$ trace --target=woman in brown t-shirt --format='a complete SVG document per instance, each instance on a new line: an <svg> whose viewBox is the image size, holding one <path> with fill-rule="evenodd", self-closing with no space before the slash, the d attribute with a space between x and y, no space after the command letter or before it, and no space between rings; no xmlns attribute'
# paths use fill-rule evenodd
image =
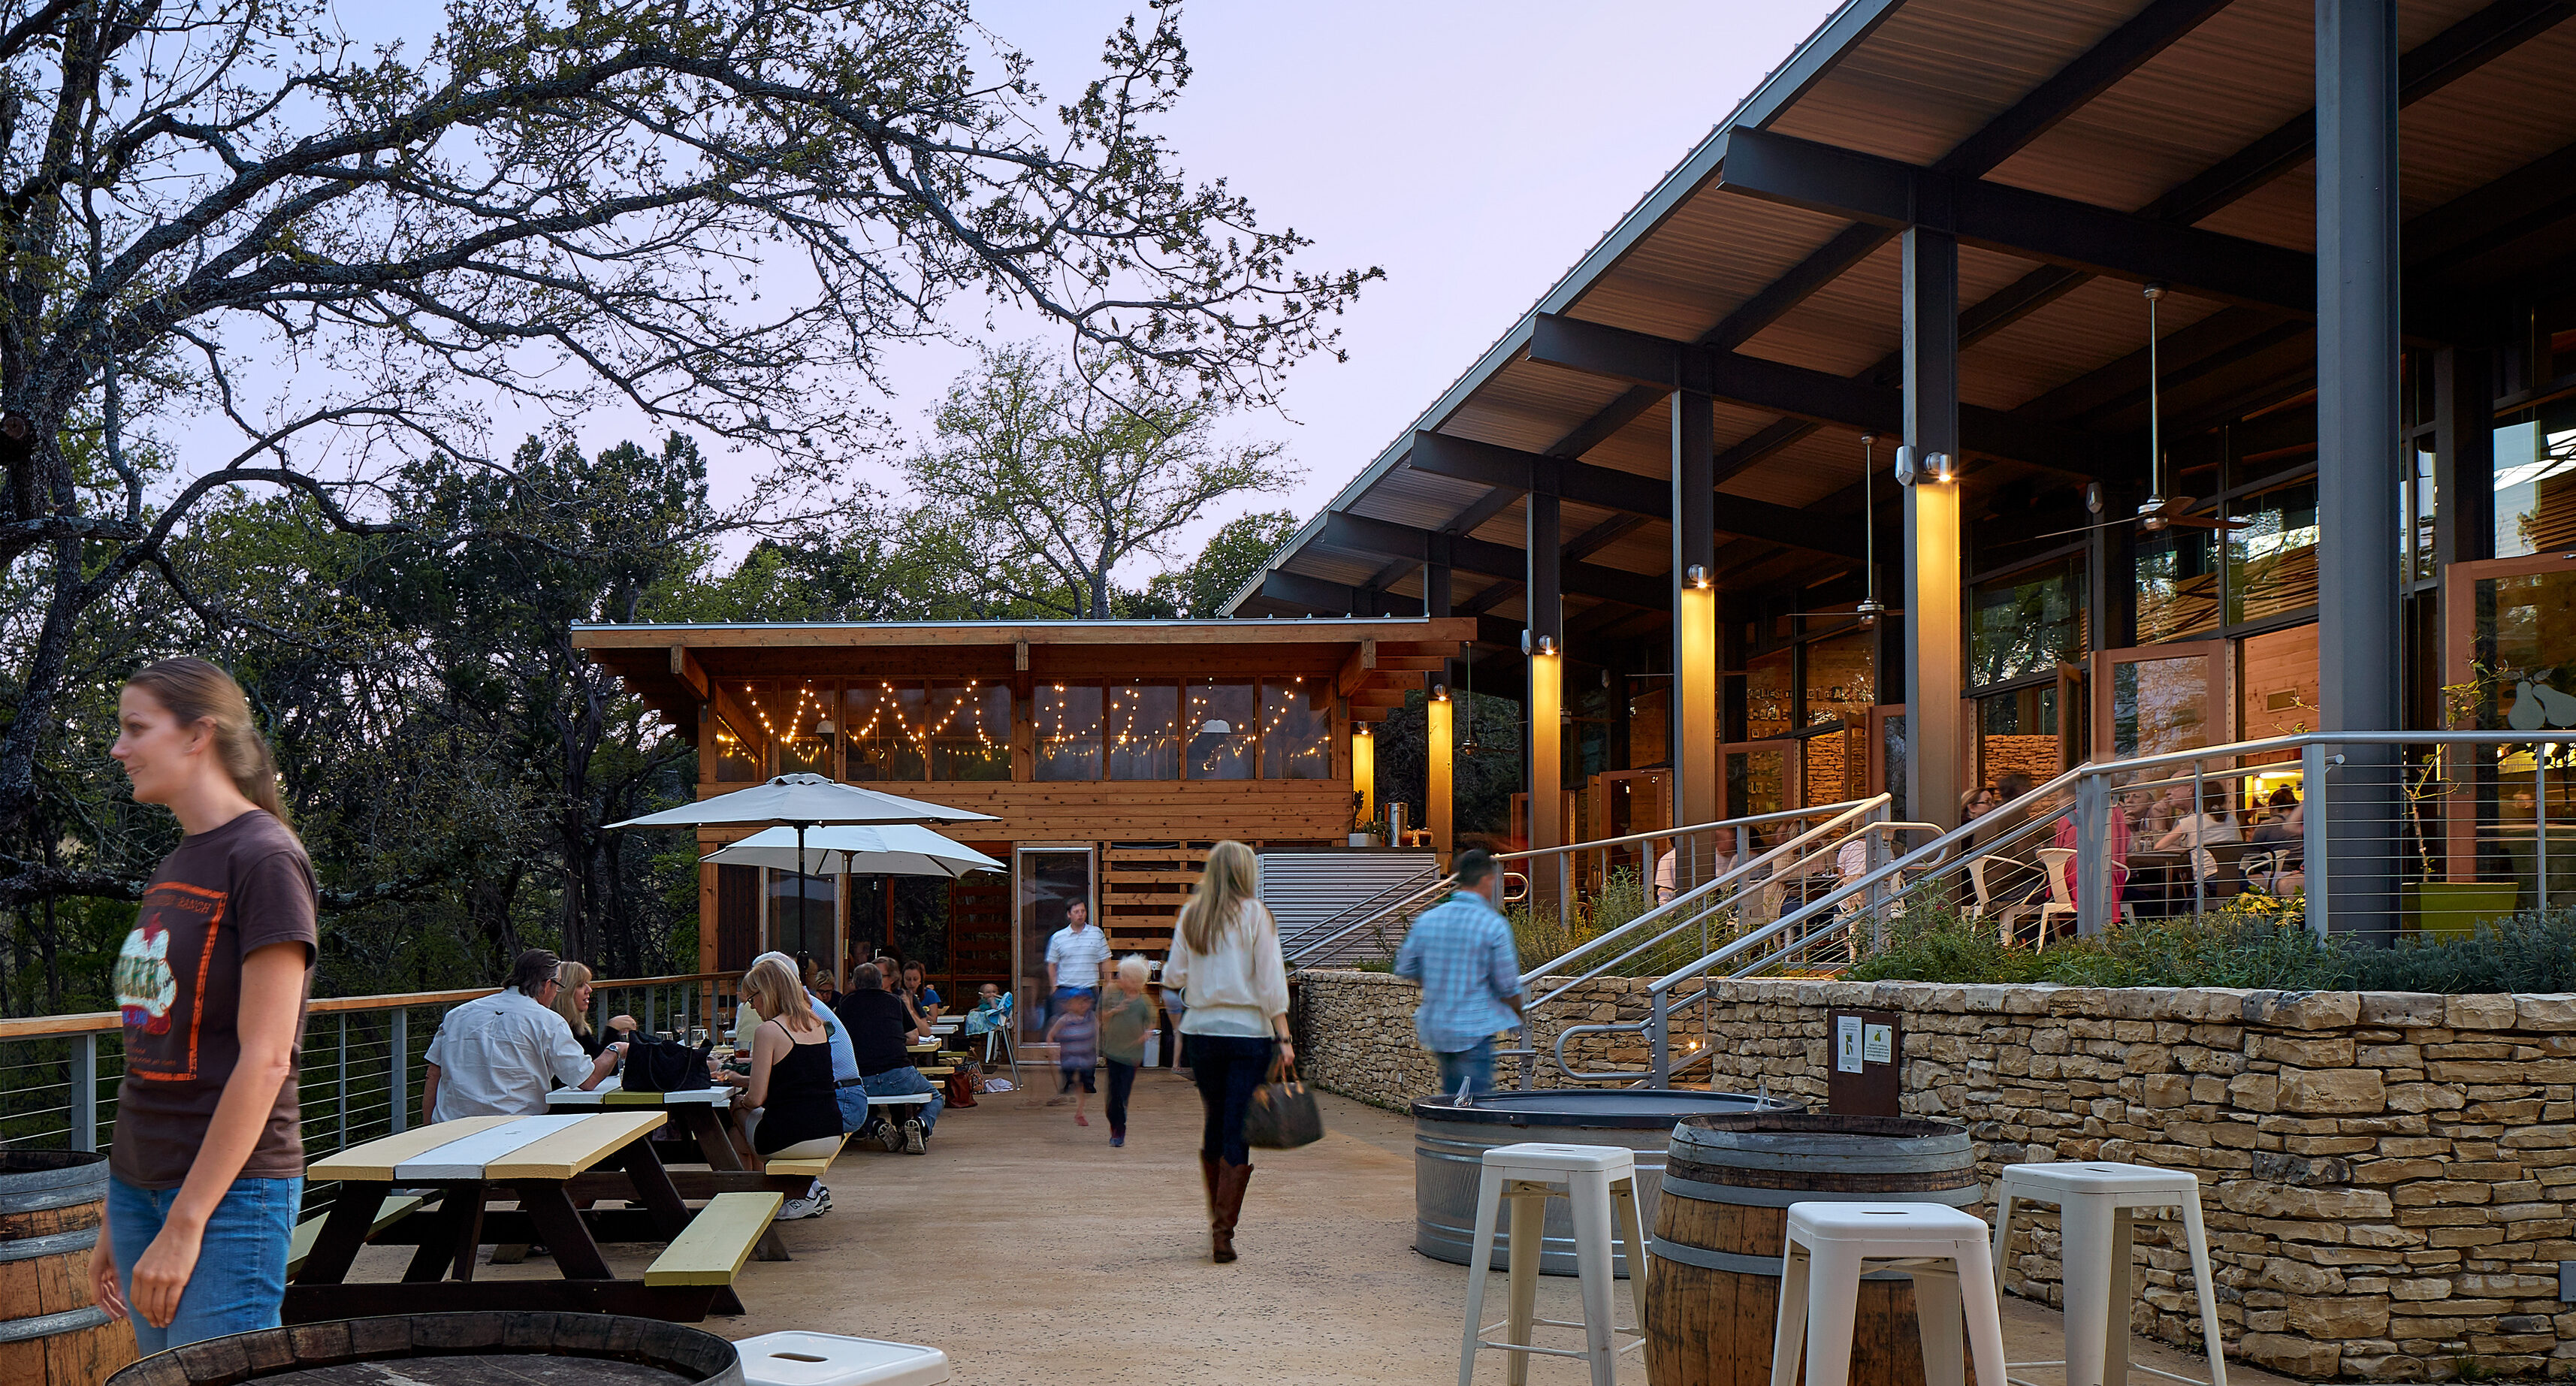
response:
<svg viewBox="0 0 2576 1386"><path fill-rule="evenodd" d="M278 806L275 768L238 684L212 663L185 658L160 661L136 674L121 691L115 758L129 775L135 800L169 807L186 835L151 878L116 967L126 1063L111 1154L107 1221L91 1257L92 1298L112 1316L130 1319L143 1353L279 1324L290 1240L303 1186L297 1075L304 1003L317 940L316 893L309 861Z"/></svg>

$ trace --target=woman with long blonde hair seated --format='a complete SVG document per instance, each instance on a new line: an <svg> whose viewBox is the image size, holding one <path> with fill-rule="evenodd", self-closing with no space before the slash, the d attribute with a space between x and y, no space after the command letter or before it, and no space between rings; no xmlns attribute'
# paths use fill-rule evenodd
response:
<svg viewBox="0 0 2576 1386"><path fill-rule="evenodd" d="M740 993L765 1018L754 1031L749 1075L725 1074L724 1081L746 1089L745 1121L751 1146L760 1157L819 1155L838 1149L843 1130L833 1074L829 1029L813 1010L794 968L783 956L765 955L744 975ZM812 1191L787 1202L777 1217L791 1221L822 1211Z"/></svg>
<svg viewBox="0 0 2576 1386"><path fill-rule="evenodd" d="M1271 1070L1294 1060L1287 1018L1289 996L1275 918L1254 896L1257 867L1251 850L1239 841L1223 841L1211 848L1201 879L1182 910L1162 976L1164 985L1184 992L1187 1008L1179 1030L1189 1037L1194 1079L1202 1098L1205 1121L1200 1159L1209 1202L1214 1261L1222 1264L1236 1260L1232 1239L1252 1170L1243 1124L1254 1093Z"/></svg>

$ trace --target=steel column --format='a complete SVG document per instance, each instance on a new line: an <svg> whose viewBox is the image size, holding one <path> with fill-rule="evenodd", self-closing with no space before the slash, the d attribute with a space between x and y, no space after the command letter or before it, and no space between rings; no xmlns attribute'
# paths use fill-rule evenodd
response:
<svg viewBox="0 0 2576 1386"><path fill-rule="evenodd" d="M1915 460L1917 481L1905 489L1905 623L1908 675L1907 809L1919 820L1952 826L1957 810L1965 729L1961 571L1962 531L1958 485L1933 479L1928 470L1935 455L1957 456L1959 448L1957 311L1959 271L1955 238L1916 226L1902 233L1905 442Z"/></svg>
<svg viewBox="0 0 2576 1386"><path fill-rule="evenodd" d="M389 1065L390 1129L392 1134L399 1134L407 1130L408 1088L407 1059L408 1055L407 1010L397 1006L391 1011L390 1022Z"/></svg>
<svg viewBox="0 0 2576 1386"><path fill-rule="evenodd" d="M1552 475L1532 477L1539 484L1526 499L1526 640L1529 659L1530 769L1527 823L1531 850L1563 846L1561 737L1563 626L1561 575L1561 506ZM1531 885L1534 907L1551 901L1561 914L1570 912L1572 901L1566 888L1562 857L1534 859Z"/></svg>
<svg viewBox="0 0 2576 1386"><path fill-rule="evenodd" d="M2391 731L2401 727L2401 662L2389 656L2401 646L2397 498L2404 477L2398 391L2399 340L2398 57L2395 0L2318 0L2316 11L2317 136L2320 724L2325 731ZM2336 930L2386 936L2395 927L2401 847L2396 747L2358 744L2345 748L2348 765L2326 785Z"/></svg>
<svg viewBox="0 0 2576 1386"><path fill-rule="evenodd" d="M82 1152L95 1152L99 1149L97 1101L97 1033L79 1035L71 1053L70 1134L73 1149Z"/></svg>
<svg viewBox="0 0 2576 1386"><path fill-rule="evenodd" d="M1454 839L1453 761L1455 741L1453 730L1454 692L1449 699L1434 698L1426 701L1426 801L1422 825L1430 832L1432 846L1445 869L1450 860Z"/></svg>
<svg viewBox="0 0 2576 1386"><path fill-rule="evenodd" d="M1672 507L1673 677L1668 711L1673 775L1673 827L1710 822L1723 818L1719 763L1718 596L1713 584L1715 556L1712 402L1705 396L1677 391L1670 395L1673 494ZM1677 855L1677 885L1684 890L1704 880L1714 844L1674 840ZM1701 571L1696 582L1689 576L1694 566Z"/></svg>

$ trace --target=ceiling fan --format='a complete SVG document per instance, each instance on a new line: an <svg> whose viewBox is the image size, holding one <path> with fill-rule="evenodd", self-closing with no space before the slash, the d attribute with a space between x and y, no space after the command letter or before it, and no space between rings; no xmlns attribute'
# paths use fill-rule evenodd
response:
<svg viewBox="0 0 2576 1386"><path fill-rule="evenodd" d="M1849 617L1854 619L1854 629L1874 628L1888 610L1878 596L1878 573L1874 553L1874 434L1864 434L1861 439L1864 449L1864 462L1862 472L1863 494L1865 596L1850 610L1815 612L1796 611L1781 614L1791 617L1811 619Z"/></svg>
<svg viewBox="0 0 2576 1386"><path fill-rule="evenodd" d="M2157 319L2156 305L2166 290L2163 284L2150 282L2143 290L2148 306L2148 349L2150 428L2151 493L2131 517L2100 521L2033 537L2040 538L2058 537L2135 521L2142 531L2153 534L2174 527L2227 531L2247 528L2251 521L2189 515L2198 502L2194 496L2165 496L2164 457L2161 441ZM2103 512L2105 503L2100 482L2087 483L2086 511L2097 516Z"/></svg>

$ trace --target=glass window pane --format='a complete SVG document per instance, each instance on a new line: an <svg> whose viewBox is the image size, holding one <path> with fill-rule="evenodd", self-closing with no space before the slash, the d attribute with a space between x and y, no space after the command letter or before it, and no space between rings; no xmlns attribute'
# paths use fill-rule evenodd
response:
<svg viewBox="0 0 2576 1386"><path fill-rule="evenodd" d="M1651 687L1638 692L1629 701L1629 764L1637 769L1669 764L1669 706L1671 694L1668 687Z"/></svg>
<svg viewBox="0 0 2576 1386"><path fill-rule="evenodd" d="M1042 781L1099 780L1102 772L1102 689L1095 685L1040 685L1033 698L1033 719L1036 731L1035 779Z"/></svg>
<svg viewBox="0 0 2576 1386"><path fill-rule="evenodd" d="M2230 504L2229 516L2251 522L2227 536L2227 620L2232 624L2315 607L2317 596L2316 544L2319 536L2316 483L2310 481L2269 491Z"/></svg>
<svg viewBox="0 0 2576 1386"><path fill-rule="evenodd" d="M2305 732L2318 727L2319 671L2318 626L2307 624L2245 638L2239 645L2241 705L2238 738L2256 740Z"/></svg>
<svg viewBox="0 0 2576 1386"><path fill-rule="evenodd" d="M879 680L873 684L851 684L844 695L845 715L846 778L855 782L918 782L927 778L919 731L925 725L926 695L920 683Z"/></svg>
<svg viewBox="0 0 2576 1386"><path fill-rule="evenodd" d="M931 779L953 781L998 781L1010 779L1010 691L1007 686L976 681L934 680L929 687L926 736Z"/></svg>
<svg viewBox="0 0 2576 1386"><path fill-rule="evenodd" d="M1877 636L1875 630L1858 630L1808 644L1806 653L1805 700L1806 721L1809 725L1839 720L1848 728L1862 726L1874 701L1873 657Z"/></svg>
<svg viewBox="0 0 2576 1386"><path fill-rule="evenodd" d="M2116 760L2163 754L2211 744L2211 697L2207 659L2198 655L2176 658L2122 661L2112 667L2112 755Z"/></svg>
<svg viewBox="0 0 2576 1386"><path fill-rule="evenodd" d="M2020 773L2036 783L2053 777L2061 770L2057 686L2030 687L1977 699L1978 784L1991 786L2004 774Z"/></svg>
<svg viewBox="0 0 2576 1386"><path fill-rule="evenodd" d="M838 778L838 729L834 717L838 695L831 681L804 680L779 682L768 698L774 709L766 715L774 723L778 742L780 773L812 773Z"/></svg>
<svg viewBox="0 0 2576 1386"><path fill-rule="evenodd" d="M1108 748L1109 778L1117 780L1174 780L1179 778L1178 689L1170 684L1113 686L1108 693Z"/></svg>
<svg viewBox="0 0 2576 1386"><path fill-rule="evenodd" d="M1253 778L1253 748L1257 737L1253 687L1250 683L1194 682L1188 685L1182 721L1187 732L1185 778L1196 780L1240 780Z"/></svg>
<svg viewBox="0 0 2576 1386"><path fill-rule="evenodd" d="M2081 659L2086 643L2086 592L2082 562L2069 559L1975 585L1971 593L1969 687L1981 687L2051 671L2059 659Z"/></svg>
<svg viewBox="0 0 2576 1386"><path fill-rule="evenodd" d="M1747 737L1757 739L1785 734L1793 729L1791 652L1785 649L1749 660L1746 678Z"/></svg>
<svg viewBox="0 0 2576 1386"><path fill-rule="evenodd" d="M2576 548L2576 406L2552 405L2539 417L2501 426L2494 431L2494 556L2511 557Z"/></svg>
<svg viewBox="0 0 2576 1386"><path fill-rule="evenodd" d="M2475 669L2469 684L2445 689L2446 723L2486 730L2543 730L2576 726L2576 654L2576 572L2559 571L2477 581L2473 590L2474 606L2471 653Z"/></svg>
<svg viewBox="0 0 2576 1386"><path fill-rule="evenodd" d="M717 748L716 781L720 783L753 783L762 779L759 761L728 724L720 720L714 723Z"/></svg>
<svg viewBox="0 0 2576 1386"><path fill-rule="evenodd" d="M2436 572L2435 526L2438 507L2438 497L2435 470L2435 453L2428 441L2414 450L2415 473L2411 499L2412 548L2413 552L2412 578L2418 580L2432 578Z"/></svg>
<svg viewBox="0 0 2576 1386"><path fill-rule="evenodd" d="M1288 681L1265 681L1262 726L1262 777L1266 779L1330 779L1331 681L1319 678L1311 685L1299 678Z"/></svg>
<svg viewBox="0 0 2576 1386"><path fill-rule="evenodd" d="M2211 531L2196 529L2169 529L2159 533L2141 535L2137 544L2137 625L2140 644L2214 632L2219 618L2215 547Z"/></svg>

